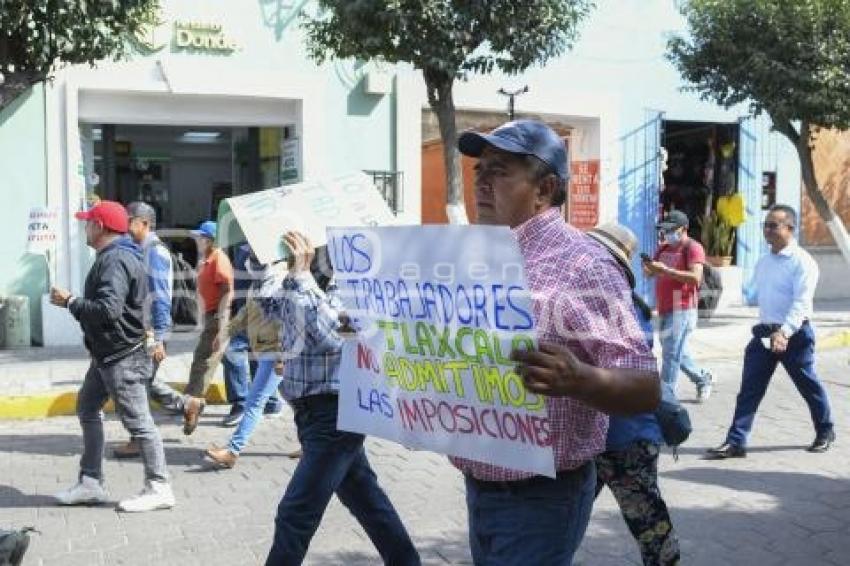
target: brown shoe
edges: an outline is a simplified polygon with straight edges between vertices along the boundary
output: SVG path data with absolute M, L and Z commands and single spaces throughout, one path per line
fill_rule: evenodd
M 126 459 L 139 457 L 141 452 L 140 447 L 137 441 L 132 439 L 126 443 L 113 449 L 113 456 L 118 459 Z
M 214 463 L 223 468 L 229 469 L 234 467 L 238 458 L 238 456 L 226 448 L 220 448 L 213 446 L 205 451 L 206 456 L 210 458 Z
M 184 422 L 183 431 L 185 435 L 191 435 L 197 427 L 200 415 L 203 411 L 205 406 L 205 401 L 201 398 L 189 396 L 184 406 Z

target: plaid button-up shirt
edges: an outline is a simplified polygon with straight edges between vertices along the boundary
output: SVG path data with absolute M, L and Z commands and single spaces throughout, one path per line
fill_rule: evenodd
M 609 253 L 581 232 L 565 223 L 558 209 L 551 209 L 534 217 L 514 230 L 525 262 L 527 281 L 532 294 L 533 306 L 539 341 L 567 346 L 582 361 L 602 368 L 627 368 L 656 371 L 656 361 L 646 342 L 634 313 L 631 292 L 619 266 Z M 576 469 L 605 449 L 607 416 L 573 399 L 558 397 L 548 397 L 546 403 L 550 422 L 556 471 Z M 527 478 L 533 474 L 460 458 L 451 458 L 454 465 L 463 472 L 483 481 L 512 481 Z
M 343 341 L 337 331 L 340 326 L 338 318 L 342 308 L 338 288 L 332 283 L 323 293 L 310 273 L 295 277 L 286 277 L 278 289 L 268 298 L 261 300 L 266 316 L 280 320 L 282 324 L 282 354 L 284 362 L 284 371 L 280 390 L 284 398 L 290 401 L 313 395 L 339 392 L 338 372 Z

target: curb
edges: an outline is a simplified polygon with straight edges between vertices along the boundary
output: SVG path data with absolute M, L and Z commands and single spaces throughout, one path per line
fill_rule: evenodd
M 7 420 L 25 420 L 59 416 L 71 416 L 76 414 L 76 408 L 77 390 L 72 391 L 50 392 L 28 395 L 22 395 L 0 396 L 0 419 Z M 211 383 L 206 395 L 207 402 L 211 404 L 226 404 L 226 395 L 224 383 Z M 182 392 L 185 387 L 186 383 L 168 383 L 173 388 Z M 114 406 L 110 399 L 104 408 L 104 412 L 114 412 Z
M 25 420 L 59 416 L 73 416 L 76 411 L 76 404 L 77 392 L 73 390 L 27 395 L 0 396 L 0 420 Z M 817 344 L 816 351 L 826 351 L 844 348 L 850 348 L 850 330 L 845 330 L 820 339 Z M 211 384 L 206 395 L 207 402 L 211 404 L 226 404 L 225 388 L 223 383 L 217 382 Z M 702 356 L 695 354 L 695 359 L 728 359 L 724 355 Z M 174 389 L 182 391 L 187 383 L 168 383 Z M 114 405 L 110 400 L 104 408 L 105 412 L 114 412 Z M 736 352 L 733 357 L 741 356 L 742 352 Z
M 816 348 L 817 351 L 824 351 L 850 347 L 850 330 L 845 330 L 826 337 L 820 340 Z

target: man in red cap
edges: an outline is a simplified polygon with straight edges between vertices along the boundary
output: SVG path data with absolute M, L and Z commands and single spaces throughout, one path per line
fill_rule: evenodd
M 78 297 L 63 289 L 51 288 L 51 303 L 66 308 L 79 322 L 83 331 L 85 344 L 91 356 L 91 364 L 77 397 L 77 413 L 82 428 L 84 445 L 80 465 L 79 481 L 73 486 L 57 494 L 56 498 L 60 504 L 71 505 L 107 502 L 108 496 L 103 484 L 103 464 L 104 441 L 102 410 L 109 397 L 113 399 L 118 416 L 131 436 L 139 441 L 145 473 L 146 486 L 139 495 L 119 502 L 117 509 L 128 512 L 140 512 L 174 507 L 175 501 L 168 477 L 162 441 L 149 409 L 146 385 L 152 370 L 152 360 L 144 346 L 145 338 L 144 309 L 147 292 L 147 284 L 141 249 L 127 236 L 128 218 L 125 208 L 117 202 L 103 201 L 87 211 L 77 213 L 76 218 L 87 221 L 85 229 L 87 244 L 96 251 L 96 259 L 86 279 L 83 297 Z

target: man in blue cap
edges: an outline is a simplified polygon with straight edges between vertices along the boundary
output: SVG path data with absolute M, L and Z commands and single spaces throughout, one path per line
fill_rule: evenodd
M 234 275 L 232 266 L 228 257 L 215 243 L 217 228 L 215 221 L 205 221 L 192 233 L 198 238 L 199 261 L 198 266 L 197 287 L 204 311 L 203 329 L 194 353 L 188 383 L 185 392 L 189 397 L 184 412 L 184 434 L 191 435 L 197 426 L 199 417 L 204 407 L 204 398 L 214 373 L 220 362 L 228 342 L 227 330 L 230 314 L 230 308 L 234 293 Z
M 594 457 L 605 450 L 607 413 L 626 415 L 653 411 L 659 402 L 660 392 L 656 363 L 635 316 L 629 285 L 614 257 L 584 234 L 566 223 L 560 208 L 567 198 L 568 162 L 565 143 L 550 127 L 538 121 L 519 120 L 505 124 L 487 135 L 468 131 L 459 137 L 460 152 L 479 159 L 475 167 L 475 193 L 479 224 L 506 225 L 513 230 L 525 261 L 528 285 L 532 293 L 539 350 L 511 353 L 527 389 L 545 396 L 557 475 L 554 479 L 461 458 L 452 458 L 454 465 L 465 474 L 471 551 L 475 564 L 527 564 L 569 565 L 589 521 L 596 483 Z

